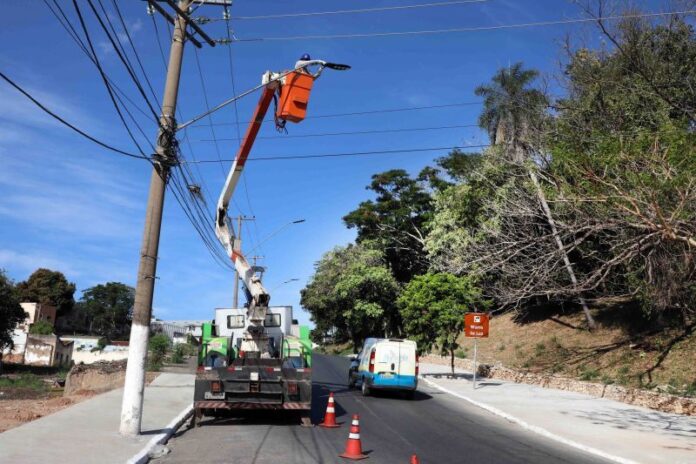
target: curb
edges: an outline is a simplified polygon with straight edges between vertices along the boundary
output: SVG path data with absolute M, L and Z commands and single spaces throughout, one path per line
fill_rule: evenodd
M 143 449 L 128 460 L 125 464 L 144 464 L 150 461 L 148 455 L 155 446 L 165 443 L 183 424 L 193 413 L 193 405 L 189 405 L 164 428 L 165 432 L 156 435 L 150 440 L 147 443 Z
M 600 450 L 563 437 L 553 433 L 545 429 L 528 423 L 501 410 L 470 398 L 443 387 L 421 375 L 419 377 L 429 385 L 443 392 L 450 394 L 466 401 L 477 407 L 481 408 L 518 425 L 527 430 L 552 440 L 562 443 L 566 445 L 597 456 L 620 464 L 639 464 L 638 462 L 610 454 Z

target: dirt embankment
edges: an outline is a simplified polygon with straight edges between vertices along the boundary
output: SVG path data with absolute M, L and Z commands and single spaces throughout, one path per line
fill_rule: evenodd
M 693 327 L 658 330 L 649 324 L 642 323 L 634 308 L 593 310 L 599 326 L 593 332 L 586 331 L 583 314 L 558 312 L 541 316 L 536 319 L 525 318 L 513 313 L 491 318 L 489 339 L 478 340 L 478 361 L 492 367 L 491 376 L 500 379 L 583 393 L 668 412 L 696 415 L 696 331 Z M 457 366 L 470 370 L 473 351 L 473 340 L 459 337 L 461 348 L 457 353 Z M 449 360 L 435 356 L 431 361 L 449 365 Z
M 53 378 L 34 374 L 30 383 L 27 378 L 17 377 L 16 385 L 6 382 L 9 386 L 5 388 L 0 388 L 0 406 L 0 432 L 40 418 L 90 398 L 97 394 L 122 387 L 125 376 L 126 360 L 115 362 L 103 362 L 86 365 L 75 365 L 67 375 L 64 388 L 57 387 Z M 146 379 L 149 384 L 159 373 L 148 371 Z

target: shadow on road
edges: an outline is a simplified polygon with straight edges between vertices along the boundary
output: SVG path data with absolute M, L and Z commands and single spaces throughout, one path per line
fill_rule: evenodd
M 243 410 L 239 411 L 221 411 L 215 416 L 205 416 L 200 423 L 203 426 L 219 426 L 242 425 L 266 425 L 289 426 L 297 426 L 299 423 L 299 414 L 295 411 L 289 411 L 281 410 L 277 411 L 267 410 Z

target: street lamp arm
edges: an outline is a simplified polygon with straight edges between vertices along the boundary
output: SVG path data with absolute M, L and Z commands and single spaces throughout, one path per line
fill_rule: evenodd
M 246 96 L 264 87 L 281 80 L 290 74 L 306 67 L 315 65 L 319 66 L 318 70 L 312 74 L 315 78 L 319 76 L 324 68 L 336 70 L 346 70 L 351 69 L 349 65 L 333 63 L 327 62 L 323 60 L 311 60 L 303 62 L 293 69 L 276 74 L 268 72 L 266 75 L 273 75 L 268 79 L 264 79 L 262 83 L 242 93 L 224 101 L 211 109 L 199 115 L 184 123 L 177 125 L 176 131 L 181 130 L 213 113 Z

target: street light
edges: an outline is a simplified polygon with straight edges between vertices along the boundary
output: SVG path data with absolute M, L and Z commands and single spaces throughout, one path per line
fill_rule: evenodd
M 293 278 L 288 280 L 287 280 L 279 284 L 272 289 L 271 288 L 271 292 L 284 285 L 289 283 L 298 281 L 301 279 L 297 278 Z
M 278 234 L 291 225 L 298 224 L 306 222 L 306 219 L 298 219 L 287 223 L 265 238 L 255 245 L 250 251 L 246 252 L 247 255 L 250 255 L 263 244 Z

